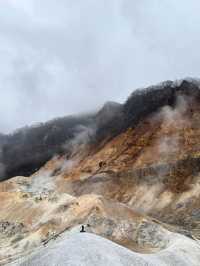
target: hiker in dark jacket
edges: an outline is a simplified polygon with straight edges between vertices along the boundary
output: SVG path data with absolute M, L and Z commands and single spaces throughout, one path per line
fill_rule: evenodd
M 80 233 L 82 233 L 86 232 L 83 224 L 81 227 L 81 229 Z

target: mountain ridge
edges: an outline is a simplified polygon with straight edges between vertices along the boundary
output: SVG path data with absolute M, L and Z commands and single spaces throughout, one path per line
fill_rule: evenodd
M 60 154 L 69 152 L 65 149 L 63 149 L 64 144 L 72 139 L 76 133 L 77 127 L 83 126 L 81 127 L 88 128 L 92 127 L 96 130 L 93 140 L 94 144 L 96 145 L 104 139 L 108 140 L 123 132 L 129 127 L 135 127 L 140 120 L 156 111 L 163 106 L 167 105 L 173 107 L 175 103 L 177 94 L 182 93 L 186 95 L 193 95 L 193 97 L 200 98 L 199 85 L 198 81 L 190 81 L 184 80 L 173 82 L 169 81 L 164 83 L 141 90 L 135 90 L 123 105 L 110 103 L 103 106 L 101 110 L 93 114 L 77 116 L 72 116 L 56 119 L 42 124 L 35 127 L 28 127 L 21 129 L 10 135 L 2 135 L 0 142 L 1 154 L 0 163 L 4 165 L 4 176 L 0 179 L 6 179 L 18 175 L 28 175 L 32 174 L 56 154 Z M 14 160 L 17 156 L 18 161 Z M 21 161 L 21 157 L 25 157 Z

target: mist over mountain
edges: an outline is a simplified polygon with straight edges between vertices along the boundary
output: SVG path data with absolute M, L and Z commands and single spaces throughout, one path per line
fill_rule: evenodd
M 65 153 L 70 157 L 70 148 L 67 143 L 81 135 L 79 144 L 87 139 L 87 144 L 96 145 L 102 141 L 111 139 L 126 130 L 130 127 L 134 128 L 141 120 L 157 111 L 164 106 L 174 106 L 176 102 L 177 96 L 182 94 L 194 97 L 198 102 L 200 95 L 199 88 L 199 84 L 197 80 L 185 80 L 177 82 L 167 81 L 156 86 L 150 87 L 146 89 L 134 91 L 128 99 L 123 105 L 118 103 L 110 102 L 106 103 L 98 112 L 89 114 L 72 116 L 55 119 L 45 123 L 42 123 L 32 127 L 26 127 L 18 130 L 11 135 L 0 135 L 1 147 L 1 155 L 0 162 L 4 167 L 4 173 L 0 179 L 4 179 L 19 175 L 29 175 L 33 173 L 41 167 L 46 162 L 54 156 Z

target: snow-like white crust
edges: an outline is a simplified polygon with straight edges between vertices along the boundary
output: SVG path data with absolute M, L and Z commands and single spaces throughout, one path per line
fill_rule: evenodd
M 9 265 L 26 266 L 40 266 L 38 265 L 47 266 L 61 266 L 65 265 L 70 266 L 96 266 L 94 265 L 103 266 L 126 266 L 130 265 L 141 266 L 176 266 L 198 266 L 200 261 L 200 247 L 197 242 L 193 241 L 193 240 L 177 234 L 172 235 L 173 240 L 171 245 L 165 249 L 154 254 L 141 254 L 131 251 L 108 240 L 93 234 L 72 232 L 71 234 L 68 233 L 58 240 L 39 250 L 32 255 L 24 259 L 19 260 Z

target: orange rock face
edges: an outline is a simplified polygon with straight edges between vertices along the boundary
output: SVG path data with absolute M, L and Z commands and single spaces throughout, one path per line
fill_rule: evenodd
M 198 238 L 200 234 L 200 174 L 200 107 L 195 99 L 182 96 L 178 100 L 174 108 L 166 106 L 140 121 L 136 127 L 130 128 L 109 141 L 104 141 L 97 146 L 89 146 L 83 151 L 77 150 L 71 158 L 66 159 L 65 155 L 55 157 L 37 172 L 29 177 L 17 177 L 0 183 L 0 222 L 3 228 L 0 232 L 0 259 L 4 262 L 32 249 L 55 238 L 61 233 L 83 224 L 88 225 L 90 231 L 104 236 L 131 249 L 143 252 L 153 252 L 154 249 L 158 250 L 165 246 L 156 246 L 151 243 L 139 244 L 141 224 L 145 222 L 164 229 L 192 235 Z M 6 227 L 13 229 L 13 234 L 7 234 Z M 119 224 L 123 229 L 114 230 Z

